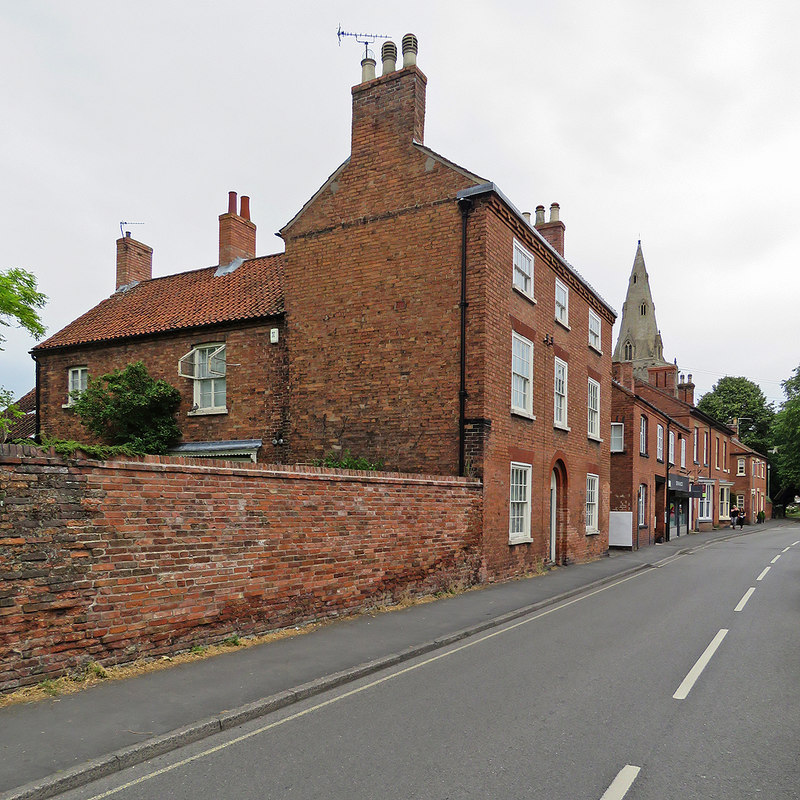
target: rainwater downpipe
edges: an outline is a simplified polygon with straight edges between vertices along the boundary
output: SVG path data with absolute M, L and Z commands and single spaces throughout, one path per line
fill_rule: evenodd
M 35 437 L 34 439 L 37 444 L 41 444 L 41 420 L 40 411 L 41 407 L 40 400 L 40 387 L 41 383 L 40 378 L 40 363 L 34 355 L 35 367 Z
M 463 476 L 465 472 L 465 407 L 467 395 L 466 386 L 466 330 L 467 294 L 466 290 L 467 272 L 467 234 L 468 216 L 473 207 L 473 201 L 468 198 L 460 198 L 457 203 L 462 216 L 461 257 L 461 288 L 460 311 L 460 375 L 459 398 L 459 454 L 458 475 Z

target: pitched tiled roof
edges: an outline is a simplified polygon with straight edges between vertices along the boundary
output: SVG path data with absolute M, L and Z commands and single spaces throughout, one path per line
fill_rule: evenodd
M 31 438 L 36 432 L 36 389 L 34 387 L 14 403 L 22 413 L 23 411 L 23 416 L 17 418 L 12 426 L 7 433 L 7 440 Z M 0 413 L 6 414 L 7 409 Z
M 283 253 L 247 260 L 231 273 L 216 276 L 217 266 L 143 281 L 104 300 L 60 331 L 33 348 L 33 352 L 63 347 L 160 333 L 175 330 L 276 315 L 283 312 Z

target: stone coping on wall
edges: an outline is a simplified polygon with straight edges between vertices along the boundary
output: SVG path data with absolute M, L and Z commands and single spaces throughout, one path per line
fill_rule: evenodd
M 169 455 L 147 455 L 136 459 L 125 456 L 112 458 L 106 461 L 90 459 L 78 450 L 73 457 L 64 457 L 57 454 L 53 448 L 41 448 L 30 445 L 2 444 L 0 448 L 0 464 L 19 464 L 25 462 L 32 464 L 47 464 L 55 461 L 61 464 L 98 469 L 133 469 L 158 472 L 189 472 L 202 474 L 233 475 L 248 477 L 267 477 L 297 480 L 357 481 L 366 483 L 450 486 L 462 486 L 466 488 L 480 488 L 483 484 L 478 478 L 381 471 L 365 471 L 333 468 L 303 464 L 284 465 L 260 463 L 232 462 L 221 459 L 210 465 L 208 459 Z

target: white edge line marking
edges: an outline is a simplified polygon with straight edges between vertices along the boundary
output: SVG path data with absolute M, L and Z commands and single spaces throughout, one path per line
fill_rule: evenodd
M 768 565 L 760 574 L 757 578 L 756 581 L 761 581 L 766 575 L 770 570 L 772 568 Z
M 780 559 L 781 555 L 782 554 L 778 554 L 772 559 L 770 563 L 773 564 L 774 564 Z
M 640 767 L 629 764 L 622 768 L 606 791 L 602 796 L 601 800 L 622 800 L 636 779 L 642 767 Z
M 517 622 L 500 628 L 486 635 L 402 669 L 336 696 L 232 739 L 115 787 L 92 797 L 87 800 L 100 800 L 222 750 L 258 735 L 374 687 L 383 683 L 464 650 L 586 599 L 640 576 L 649 573 L 650 569 L 643 569 L 623 579 L 600 587 L 589 593 L 536 613 Z M 119 773 L 112 773 L 109 777 Z
M 729 629 L 720 629 L 706 649 L 691 669 L 673 696 L 674 699 L 682 700 L 686 698 L 697 680 L 707 665 L 717 649 L 727 634 Z
M 738 612 L 742 611 L 750 598 L 755 591 L 755 587 L 750 587 L 747 591 L 743 596 L 738 604 L 734 609 L 734 612 Z

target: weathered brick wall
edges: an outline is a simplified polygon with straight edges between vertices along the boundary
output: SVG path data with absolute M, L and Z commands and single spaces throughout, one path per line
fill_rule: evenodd
M 241 439 L 264 439 L 264 445 L 258 455 L 260 461 L 282 462 L 282 454 L 270 444 L 277 432 L 285 436 L 288 431 L 286 341 L 286 323 L 277 319 L 271 323 L 231 325 L 192 331 L 181 331 L 117 343 L 39 352 L 41 431 L 56 437 L 90 443 L 94 439 L 71 409 L 63 407 L 67 400 L 69 368 L 87 365 L 91 379 L 141 359 L 153 378 L 166 380 L 181 391 L 181 402 L 177 415 L 178 424 L 186 442 Z M 213 342 L 226 343 L 227 370 L 226 385 L 227 414 L 190 415 L 194 400 L 192 380 L 178 375 L 178 360 L 196 345 Z M 270 344 L 270 329 L 279 328 L 279 342 Z
M 470 277 L 477 275 L 483 291 L 484 329 L 481 345 L 482 393 L 473 393 L 473 383 L 468 384 L 467 418 L 491 419 L 491 430 L 484 447 L 484 551 L 488 566 L 496 576 L 524 571 L 549 556 L 550 534 L 550 481 L 555 468 L 559 473 L 556 562 L 571 563 L 595 559 L 607 551 L 610 490 L 609 444 L 611 411 L 611 336 L 613 317 L 498 198 L 478 202 L 470 217 L 468 233 Z M 509 483 L 511 461 L 531 464 L 532 497 L 531 542 L 509 545 Z M 514 330 L 533 344 L 533 420 L 511 412 L 512 334 Z M 516 237 L 534 256 L 534 302 L 513 288 L 513 242 Z M 556 355 L 568 363 L 568 431 L 554 428 L 554 360 Z M 599 533 L 586 535 L 586 473 L 599 475 Z M 588 377 L 600 382 L 600 442 L 588 438 Z M 556 276 L 569 287 L 569 330 L 555 321 L 555 282 Z M 588 346 L 588 308 L 601 315 L 601 353 Z M 543 343 L 545 335 L 554 337 L 551 345 Z
M 464 479 L 258 465 L 212 466 L 187 459 L 150 457 L 140 462 L 68 461 L 30 449 L 3 446 L 0 453 L 0 691 L 75 669 L 91 658 L 108 664 L 174 652 L 198 643 L 219 640 L 232 633 L 251 634 L 358 609 L 401 592 L 437 590 L 455 581 L 476 582 L 479 572 L 481 484 Z

